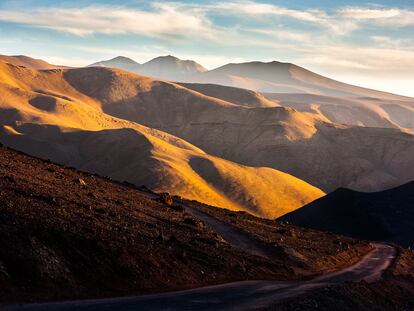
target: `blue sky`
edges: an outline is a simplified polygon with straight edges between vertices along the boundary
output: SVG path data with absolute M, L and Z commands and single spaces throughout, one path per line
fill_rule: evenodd
M 414 96 L 414 0 L 387 1 L 381 0 L 367 2 L 355 1 L 310 1 L 300 0 L 278 1 L 198 1 L 182 0 L 175 1 L 105 0 L 97 1 L 89 0 L 67 1 L 37 0 L 0 0 L 0 54 L 23 54 L 44 59 L 53 63 L 75 66 L 80 66 L 121 55 L 143 62 L 160 55 L 171 54 L 184 59 L 194 59 L 209 69 L 231 62 L 241 62 L 255 60 L 268 61 L 275 60 L 292 62 L 317 72 L 342 81 L 402 94 Z

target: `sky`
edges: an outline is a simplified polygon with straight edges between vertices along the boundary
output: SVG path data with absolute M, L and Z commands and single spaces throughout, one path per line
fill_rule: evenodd
M 274 61 L 291 62 L 323 75 L 345 82 L 414 97 L 414 0 L 401 0 L 389 1 L 381 0 L 363 1 L 323 0 L 241 1 L 237 0 L 223 1 L 202 1 L 180 0 L 176 1 L 108 0 L 80 0 L 76 1 L 36 0 L 0 0 L 0 54 L 15 55 L 26 55 L 43 59 L 55 64 L 74 66 L 82 66 L 120 55 L 132 58 L 141 63 L 158 56 L 170 54 L 183 59 L 193 59 L 210 70 L 230 62 L 263 61 Z

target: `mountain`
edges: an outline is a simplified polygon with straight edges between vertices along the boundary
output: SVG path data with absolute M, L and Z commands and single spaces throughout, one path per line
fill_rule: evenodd
M 132 72 L 139 72 L 141 65 L 135 61 L 129 58 L 121 56 L 119 56 L 112 59 L 104 61 L 97 62 L 90 65 L 87 67 L 105 67 L 116 68 Z
M 414 247 L 414 181 L 392 189 L 379 192 L 369 193 L 358 192 L 347 189 L 341 188 L 299 209 L 281 217 L 278 220 L 287 222 L 304 227 L 309 227 L 364 239 L 385 241 L 397 243 L 406 246 Z
M 145 75 L 165 80 L 180 81 L 191 81 L 192 77 L 197 74 L 207 71 L 204 67 L 194 61 L 190 60 L 182 60 L 170 55 L 155 58 L 143 64 L 141 69 L 139 73 Z
M 150 172 L 157 171 L 158 180 L 153 180 L 150 186 L 158 190 L 166 190 L 207 203 L 251 211 L 264 216 L 280 215 L 298 207 L 320 196 L 311 185 L 327 193 L 341 186 L 363 191 L 378 191 L 410 181 L 414 178 L 414 136 L 396 129 L 345 126 L 330 122 L 325 116 L 313 113 L 300 112 L 284 107 L 248 107 L 203 94 L 179 85 L 107 68 L 94 67 L 43 73 L 42 77 L 33 72 L 18 72 L 17 68 L 4 70 L 5 78 L 12 84 L 3 91 L 5 104 L 0 120 L 6 127 L 3 137 L 16 141 L 23 138 L 17 133 L 24 133 L 24 137 L 34 139 L 39 130 L 30 130 L 13 121 L 23 121 L 40 125 L 53 125 L 59 127 L 59 131 L 49 127 L 48 131 L 61 132 L 54 141 L 42 131 L 41 138 L 47 144 L 58 144 L 59 148 L 50 148 L 61 152 L 54 154 L 58 160 L 62 157 L 75 163 L 87 163 L 94 169 L 101 168 L 103 174 L 132 179 L 138 184 L 143 183 L 144 175 L 136 174 L 130 169 L 122 170 L 123 162 L 136 151 L 126 150 L 124 155 L 115 148 L 117 155 L 113 161 L 115 167 L 106 165 L 105 153 L 97 155 L 96 159 L 84 155 L 78 150 L 80 142 L 72 143 L 70 153 L 61 137 L 70 136 L 64 128 L 72 128 L 92 132 L 87 135 L 98 135 L 98 131 L 106 130 L 104 135 L 113 135 L 112 142 L 120 132 L 124 138 L 121 148 L 128 148 L 128 142 L 141 134 L 150 142 L 147 148 L 140 149 L 143 158 L 156 158 L 155 164 L 146 167 Z M 287 173 L 308 183 L 305 192 L 293 181 L 287 189 L 274 178 L 257 176 L 255 169 L 265 167 Z M 166 148 L 159 143 L 153 143 L 155 134 L 162 139 L 175 146 Z M 113 149 L 100 135 L 99 143 Z M 132 165 L 140 166 L 139 158 L 135 157 Z M 88 147 L 82 135 L 82 149 Z M 288 195 L 281 197 L 276 189 Z M 260 169 L 266 176 L 268 169 Z M 262 183 L 269 188 L 258 187 Z M 123 161 L 117 163 L 117 159 L 122 157 Z
M 228 64 L 200 75 L 200 82 L 219 84 L 244 88 L 261 92 L 274 93 L 300 93 L 333 96 L 370 97 L 386 99 L 401 100 L 412 100 L 411 98 L 379 91 L 363 88 L 347 84 L 319 75 L 299 66 L 290 63 L 274 62 L 254 62 L 234 64 Z
M 246 89 L 263 93 L 309 94 L 334 97 L 351 97 L 356 98 L 367 97 L 371 99 L 393 100 L 413 103 L 413 98 L 365 88 L 360 87 L 340 82 L 323 76 L 291 63 L 285 63 L 276 61 L 268 62 L 261 62 L 231 63 L 209 71 L 199 64 L 191 60 L 182 60 L 170 55 L 155 58 L 141 65 L 127 58 L 120 56 L 108 61 L 104 61 L 96 63 L 90 66 L 103 66 L 128 70 L 131 63 L 130 71 L 136 73 L 162 79 L 180 82 L 206 84 L 215 84 Z
M 204 67 L 197 63 L 191 60 L 182 60 L 173 56 L 169 55 L 167 56 L 163 56 L 157 57 L 141 65 L 129 58 L 119 56 L 110 60 L 98 62 L 90 65 L 88 67 L 98 66 L 103 67 L 116 68 L 126 70 L 131 72 L 156 78 L 165 80 L 180 81 L 191 81 L 192 77 L 196 74 L 207 71 Z
M 270 167 L 293 175 L 327 192 L 332 191 L 339 187 L 350 187 L 356 190 L 369 191 L 383 190 L 414 179 L 414 136 L 396 129 L 345 126 L 331 122 L 321 114 L 299 112 L 290 108 L 280 107 L 251 108 L 222 100 L 180 87 L 171 87 L 171 84 L 154 80 L 150 84 L 130 82 L 124 83 L 135 87 L 119 87 L 112 82 L 111 78 L 100 78 L 101 85 L 97 89 L 93 71 L 86 71 L 81 75 L 82 70 L 69 72 L 78 74 L 71 83 L 77 90 L 103 103 L 102 109 L 107 114 L 166 132 L 183 139 L 208 153 L 240 164 L 257 167 Z
M 26 56 L 22 55 L 12 56 L 0 55 L 0 62 L 4 62 L 12 64 L 18 66 L 23 66 L 28 68 L 37 69 L 57 69 L 68 68 L 64 66 L 59 66 L 50 64 L 40 59 L 36 59 Z
M 414 99 L 408 100 L 395 100 L 379 98 L 355 97 L 336 97 L 319 95 L 307 94 L 269 93 L 263 93 L 268 98 L 277 101 L 281 106 L 294 108 L 299 111 L 321 114 L 332 122 L 358 126 L 373 127 L 397 128 L 414 133 Z
M 243 210 L 267 217 L 275 217 L 299 207 L 323 195 L 322 191 L 288 174 L 266 167 L 253 167 L 242 165 L 210 155 L 194 145 L 173 135 L 110 115 L 109 112 L 120 111 L 126 114 L 135 115 L 134 104 L 138 95 L 143 96 L 144 104 L 140 112 L 149 120 L 160 125 L 169 118 L 179 122 L 181 108 L 187 110 L 190 115 L 205 111 L 240 106 L 204 95 L 172 83 L 164 82 L 118 70 L 98 67 L 63 70 L 37 71 L 0 62 L 1 93 L 0 104 L 0 142 L 39 157 L 49 159 L 87 171 L 140 185 L 145 184 L 157 191 L 166 191 L 203 202 L 236 210 Z
M 271 107 L 280 105 L 286 107 L 291 107 L 297 110 L 317 114 L 332 122 L 358 126 L 396 128 L 414 133 L 414 99 L 406 97 L 345 84 L 322 76 L 290 63 L 272 62 L 267 63 L 257 62 L 234 64 L 228 64 L 213 70 L 208 71 L 192 61 L 183 61 L 171 56 L 157 58 L 143 65 L 137 64 L 131 60 L 120 57 L 115 59 L 122 59 L 122 62 L 112 61 L 97 63 L 95 65 L 124 69 L 132 72 L 175 81 L 187 82 L 183 86 L 204 94 L 210 96 L 246 106 L 255 107 Z M 126 64 L 132 62 L 131 67 Z M 181 65 L 188 62 L 188 66 Z

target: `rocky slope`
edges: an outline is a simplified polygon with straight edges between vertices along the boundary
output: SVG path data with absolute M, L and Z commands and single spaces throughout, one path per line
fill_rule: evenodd
M 295 279 L 307 277 L 351 264 L 371 249 L 367 243 L 335 235 L 320 233 L 309 229 L 303 230 L 284 224 L 222 209 L 205 206 L 200 203 L 153 193 L 144 188 L 138 189 L 132 184 L 120 183 L 34 158 L 0 146 L 0 266 L 0 303 L 132 295 L 201 286 L 239 280 L 258 279 Z M 271 258 L 253 254 L 248 251 L 227 242 L 207 225 L 185 210 L 185 208 L 211 211 L 211 215 L 253 239 L 273 254 Z M 309 249 L 309 241 L 315 247 Z

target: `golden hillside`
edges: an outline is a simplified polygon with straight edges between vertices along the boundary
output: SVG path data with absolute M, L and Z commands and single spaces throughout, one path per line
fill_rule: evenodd
M 414 179 L 414 136 L 397 129 L 348 126 L 331 122 L 322 111 L 302 112 L 287 107 L 248 107 L 204 95 L 175 84 L 151 79 L 121 71 L 104 68 L 86 68 L 66 71 L 64 75 L 65 79 L 80 92 L 87 95 L 100 103 L 103 111 L 112 116 L 128 120 L 167 132 L 199 147 L 209 154 L 245 165 L 260 167 L 270 167 L 293 175 L 325 191 L 332 191 L 339 187 L 347 187 L 362 191 L 377 191 L 402 184 Z M 225 87 L 220 87 L 220 95 L 225 93 Z M 232 94 L 233 88 L 226 95 Z
M 108 103 L 121 102 L 139 91 L 145 94 L 159 88 L 164 91 L 158 93 L 160 103 L 170 96 L 190 107 L 194 102 L 203 107 L 238 107 L 234 104 L 212 98 L 171 83 L 162 82 L 116 70 L 94 68 L 41 71 L 0 63 L 0 102 L 1 142 L 31 154 L 118 179 L 149 186 L 157 191 L 166 191 L 192 199 L 237 210 L 246 210 L 262 216 L 275 217 L 295 209 L 323 195 L 322 191 L 292 176 L 270 168 L 250 167 L 241 165 L 209 155 L 195 146 L 175 136 L 106 114 L 104 109 Z M 172 116 L 172 112 L 160 108 L 159 115 Z M 158 117 L 156 111 L 148 111 L 156 121 Z M 84 79 L 89 81 L 87 90 L 82 88 Z

